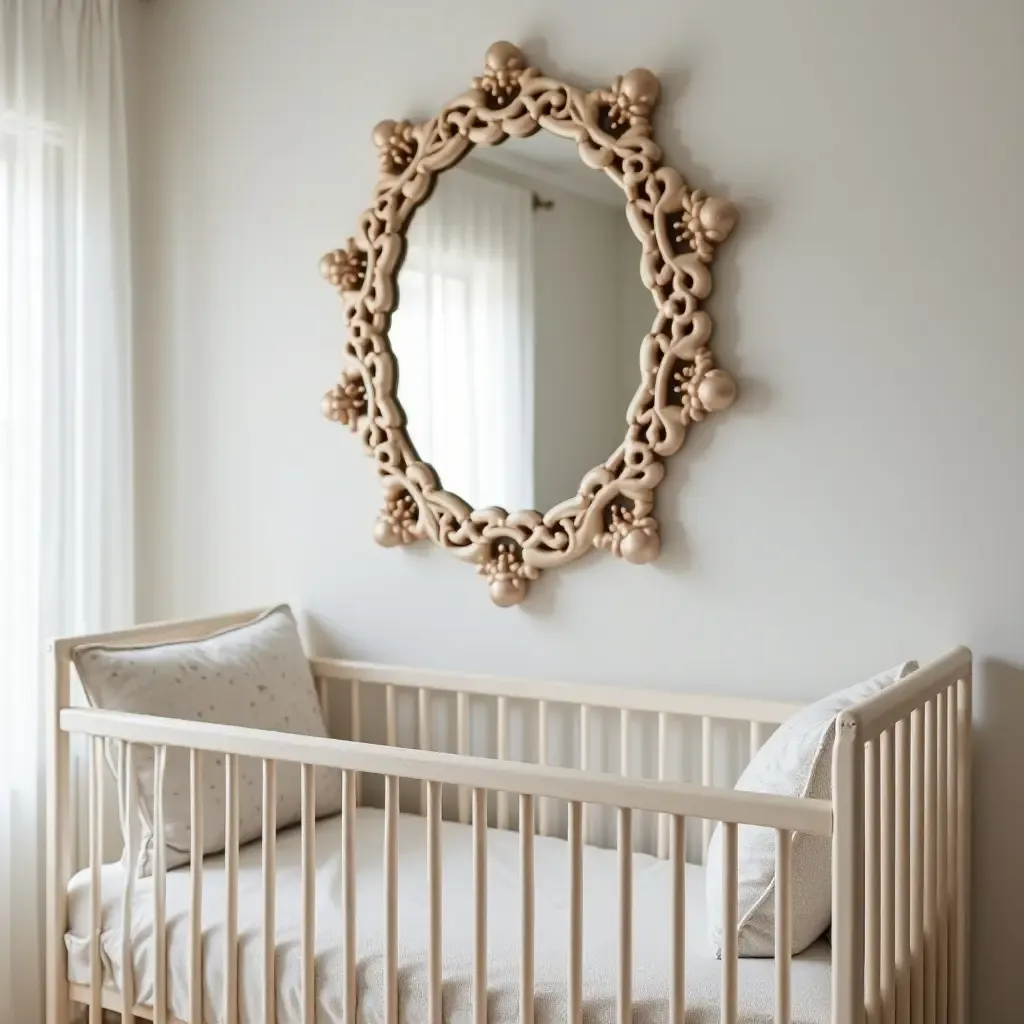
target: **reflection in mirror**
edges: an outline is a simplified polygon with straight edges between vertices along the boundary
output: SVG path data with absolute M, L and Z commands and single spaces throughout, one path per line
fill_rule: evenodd
M 435 467 L 443 487 L 474 506 L 545 510 L 574 495 L 584 473 L 605 461 L 624 439 L 627 407 L 639 382 L 638 352 L 656 311 L 639 275 L 640 245 L 626 222 L 624 194 L 607 176 L 580 163 L 575 144 L 543 132 L 531 138 L 480 149 L 438 177 L 434 193 L 415 213 L 407 235 L 406 256 L 398 278 L 399 301 L 389 336 L 399 367 L 398 394 L 418 456 Z

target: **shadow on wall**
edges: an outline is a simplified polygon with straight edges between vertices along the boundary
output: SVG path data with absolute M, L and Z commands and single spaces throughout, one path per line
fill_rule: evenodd
M 986 957 L 973 956 L 971 976 L 973 1006 L 987 1005 L 983 993 L 999 990 L 1002 1006 L 1024 1006 L 1024 974 L 1022 970 L 1019 924 L 1024 917 L 1024 886 L 1020 882 L 1024 849 L 1024 666 L 985 658 L 976 667 L 973 780 L 973 834 L 999 838 L 982 846 L 975 841 L 972 850 L 972 880 L 974 935 L 981 920 L 991 933 L 985 943 Z

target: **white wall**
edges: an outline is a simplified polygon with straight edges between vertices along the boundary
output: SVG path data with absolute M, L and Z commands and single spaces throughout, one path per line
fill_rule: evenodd
M 286 598 L 311 611 L 322 648 L 360 657 L 474 669 L 810 698 L 908 656 L 926 657 L 960 641 L 977 651 L 975 1019 L 1001 1020 L 1024 1000 L 1016 922 L 1024 915 L 1024 829 L 1019 780 L 1024 774 L 1024 545 L 1019 518 L 1024 492 L 1021 306 L 1024 146 L 1020 125 L 1024 7 L 1015 0 L 839 3 L 655 0 L 633 10 L 594 0 L 353 4 L 330 0 L 158 0 L 143 12 L 145 92 L 141 115 L 139 270 L 140 590 L 144 615 L 192 614 Z M 742 402 L 692 435 L 659 494 L 665 553 L 655 567 L 638 569 L 597 554 L 540 582 L 522 609 L 497 611 L 468 567 L 436 550 L 379 551 L 369 537 L 380 494 L 372 465 L 346 432 L 320 419 L 319 397 L 335 378 L 343 329 L 340 305 L 316 272 L 319 255 L 345 239 L 370 195 L 377 165 L 369 130 L 381 118 L 428 114 L 467 85 L 491 40 L 521 41 L 545 68 L 597 84 L 639 63 L 660 71 L 666 95 L 657 126 L 668 155 L 698 184 L 738 200 L 745 219 L 716 265 L 717 354 L 742 382 Z

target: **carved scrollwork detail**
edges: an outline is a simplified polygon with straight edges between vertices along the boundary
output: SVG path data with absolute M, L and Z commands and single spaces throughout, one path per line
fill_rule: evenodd
M 653 510 L 654 493 L 664 476 L 663 460 L 680 448 L 691 424 L 729 406 L 737 394 L 734 380 L 715 365 L 710 343 L 713 321 L 700 305 L 712 290 L 711 266 L 719 245 L 731 234 L 738 217 L 733 203 L 690 188 L 676 169 L 663 164 L 661 149 L 652 137 L 651 119 L 660 97 L 660 83 L 650 71 L 638 68 L 591 93 L 541 73 L 513 43 L 498 42 L 488 49 L 482 74 L 472 79 L 469 88 L 427 122 L 381 121 L 373 131 L 381 172 L 370 204 L 346 248 L 332 251 L 321 262 L 321 273 L 344 297 L 348 331 L 344 352 L 349 369 L 323 400 L 324 415 L 359 432 L 386 486 L 386 501 L 373 533 L 383 546 L 405 545 L 423 537 L 476 565 L 495 603 L 504 607 L 520 603 L 542 571 L 569 563 L 598 547 L 636 565 L 652 561 L 660 551 L 660 536 Z M 627 412 L 623 441 L 607 460 L 585 475 L 575 494 L 546 512 L 471 507 L 456 494 L 445 491 L 435 471 L 416 454 L 396 392 L 397 372 L 388 334 L 398 297 L 396 281 L 404 252 L 404 236 L 417 207 L 429 197 L 436 176 L 459 163 L 475 146 L 492 146 L 544 130 L 573 141 L 584 165 L 608 176 L 624 192 L 626 217 L 640 245 L 639 274 L 653 297 L 652 326 L 637 341 L 639 382 Z

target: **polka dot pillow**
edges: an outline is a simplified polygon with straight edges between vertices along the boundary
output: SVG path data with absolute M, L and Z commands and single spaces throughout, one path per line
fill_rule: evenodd
M 244 624 L 200 640 L 129 647 L 90 645 L 75 650 L 74 659 L 87 698 L 94 707 L 108 710 L 317 736 L 327 733 L 309 664 L 290 608 L 281 605 Z M 167 868 L 188 864 L 190 856 L 190 778 L 188 750 L 167 748 L 164 783 L 164 810 Z M 202 765 L 204 854 L 221 852 L 225 844 L 225 789 L 224 756 L 204 751 Z M 152 748 L 138 743 L 133 748 L 133 765 L 143 832 L 138 864 L 141 877 L 153 872 L 154 761 Z M 239 757 L 239 836 L 242 843 L 258 838 L 262 830 L 262 761 Z M 277 826 L 282 829 L 300 820 L 300 766 L 281 763 L 277 767 Z M 315 779 L 317 816 L 341 811 L 340 773 L 318 768 Z M 108 747 L 108 762 L 116 775 L 117 760 Z

